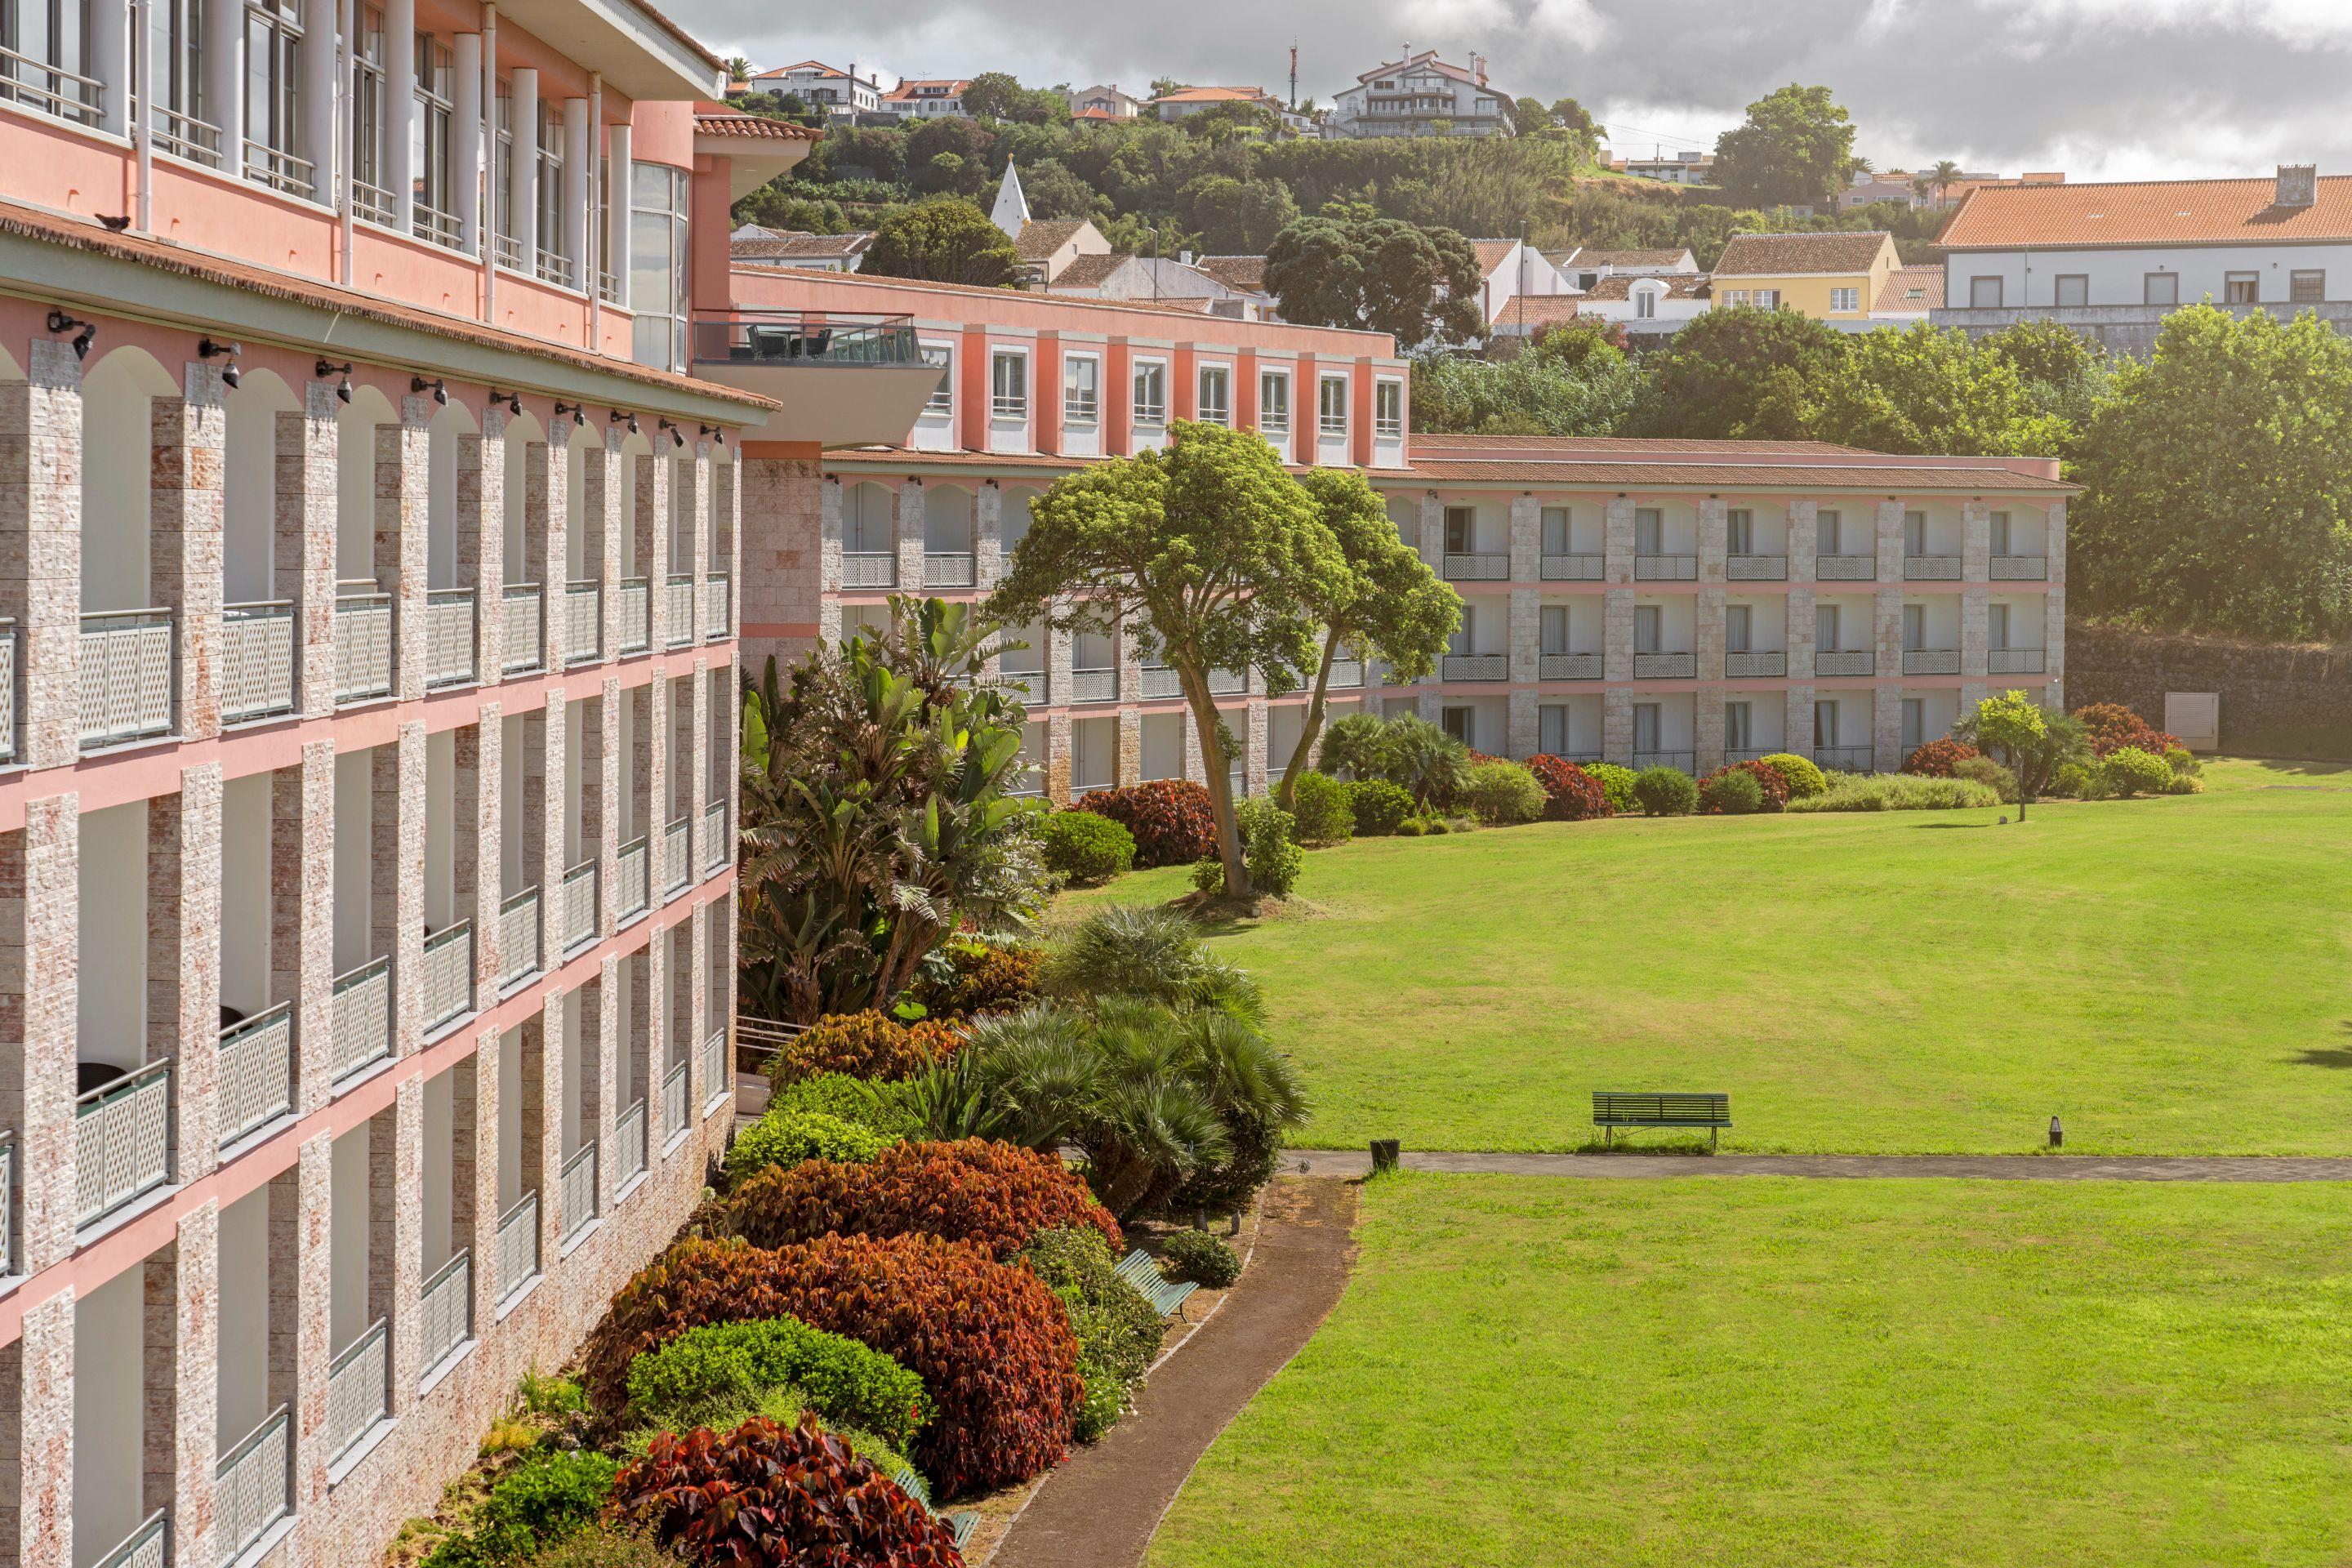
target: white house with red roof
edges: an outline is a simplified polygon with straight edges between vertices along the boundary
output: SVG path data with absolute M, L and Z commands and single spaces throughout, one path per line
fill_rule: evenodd
M 1339 93 L 1324 127 L 1326 136 L 1357 139 L 1447 135 L 1467 137 L 1507 136 L 1514 133 L 1510 96 L 1489 85 L 1485 57 L 1474 53 L 1467 67 L 1447 63 L 1430 48 L 1380 65 L 1358 77 L 1354 85 Z
M 845 69 L 810 58 L 795 64 L 757 71 L 745 79 L 745 86 L 753 92 L 791 93 L 811 106 L 823 108 L 835 119 L 852 120 L 859 113 L 882 113 L 886 90 L 870 68 L 862 77 L 855 61 Z
M 964 116 L 963 96 L 971 84 L 968 79 L 903 79 L 896 89 L 882 98 L 881 110 L 904 121 Z

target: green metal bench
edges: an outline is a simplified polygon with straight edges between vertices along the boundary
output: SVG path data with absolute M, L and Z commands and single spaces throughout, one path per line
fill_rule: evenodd
M 1710 1132 L 1710 1148 L 1717 1146 L 1720 1130 L 1731 1126 L 1727 1094 L 1592 1091 L 1592 1123 L 1604 1129 L 1604 1146 L 1613 1146 L 1613 1131 L 1620 1128 L 1646 1128 L 1707 1129 Z
M 1195 1282 L 1166 1280 L 1161 1275 L 1156 1262 L 1148 1253 L 1138 1248 L 1118 1263 L 1116 1275 L 1143 1293 L 1163 1317 L 1180 1312 L 1184 1302 L 1200 1288 Z
M 924 1508 L 950 1534 L 953 1543 L 960 1552 L 963 1548 L 979 1522 L 979 1515 L 971 1510 L 962 1510 L 948 1515 L 940 1515 L 932 1509 L 927 1480 L 911 1467 L 903 1467 L 891 1476 L 892 1481 Z

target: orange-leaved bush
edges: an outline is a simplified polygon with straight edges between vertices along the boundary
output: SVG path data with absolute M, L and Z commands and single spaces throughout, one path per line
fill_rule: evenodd
M 1541 784 L 1547 798 L 1545 816 L 1549 820 L 1580 821 L 1608 817 L 1613 814 L 1601 784 L 1575 764 L 1556 756 L 1540 754 L 1528 758 L 1525 764 Z
M 1081 1178 L 1054 1155 L 990 1140 L 969 1139 L 951 1142 L 900 1142 L 864 1163 L 811 1160 L 788 1167 L 771 1167 L 738 1187 L 717 1219 L 718 1227 L 761 1247 L 776 1247 L 831 1234 L 923 1234 L 975 1244 L 1000 1259 L 1020 1251 L 1042 1229 L 1087 1226 L 1099 1230 L 1115 1250 L 1123 1245 L 1120 1228 Z
M 961 1032 L 951 1025 L 934 1020 L 906 1023 L 870 1009 L 857 1014 L 826 1016 L 786 1044 L 778 1055 L 778 1080 L 789 1082 L 835 1072 L 866 1079 L 889 1080 L 906 1079 L 948 1059 L 962 1041 Z
M 2073 716 L 2084 724 L 2095 759 L 2104 759 L 2117 749 L 2133 748 L 2161 757 L 2168 750 L 2179 744 L 2176 737 L 2156 729 L 2133 710 L 2122 703 L 2091 703 L 2074 710 Z
M 1017 1010 L 1041 996 L 1045 949 L 1036 946 L 996 947 L 971 941 L 949 943 L 942 951 L 949 973 L 945 977 L 924 976 L 912 990 L 912 996 L 937 1018 L 978 1016 Z
M 1180 779 L 1161 779 L 1108 790 L 1094 790 L 1076 803 L 1075 808 L 1102 816 L 1125 826 L 1135 840 L 1134 870 L 1169 865 L 1190 865 L 1218 853 L 1218 842 L 1210 795 L 1204 784 Z
M 1906 773 L 1923 776 L 1951 777 L 1958 763 L 1980 755 L 1975 746 L 1948 737 L 1942 737 L 1926 742 L 1912 750 L 1900 770 Z

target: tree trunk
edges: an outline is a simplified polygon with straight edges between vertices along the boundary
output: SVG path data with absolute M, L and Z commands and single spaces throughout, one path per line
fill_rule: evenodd
M 1218 739 L 1218 711 L 1209 695 L 1204 674 L 1190 658 L 1181 658 L 1171 649 L 1169 655 L 1178 672 L 1198 733 L 1219 842 L 1219 849 L 1228 896 L 1246 899 L 1253 891 L 1248 879 L 1231 788 L 1229 762 Z
M 1338 633 L 1328 635 L 1299 740 L 1285 770 L 1275 797 L 1277 805 L 1286 811 L 1293 810 L 1296 782 L 1307 768 L 1325 718 L 1328 679 L 1339 643 Z

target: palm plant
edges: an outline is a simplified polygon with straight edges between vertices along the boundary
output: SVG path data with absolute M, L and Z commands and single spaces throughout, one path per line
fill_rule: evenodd
M 1199 924 L 1184 912 L 1162 906 L 1112 904 L 1096 911 L 1072 930 L 1047 961 L 1046 982 L 1062 994 L 1076 997 L 1137 997 L 1171 1008 L 1215 1008 L 1255 1023 L 1263 1019 L 1263 1000 L 1255 980 L 1244 971 L 1210 952 L 1202 941 Z
M 1388 721 L 1391 754 L 1389 777 L 1412 793 L 1420 808 L 1442 807 L 1450 803 L 1465 783 L 1468 765 L 1467 748 L 1462 742 L 1416 715 L 1405 714 Z
M 1325 728 L 1318 764 L 1318 771 L 1334 776 L 1352 779 L 1386 778 L 1392 751 L 1386 722 L 1380 715 L 1360 712 L 1339 719 Z

